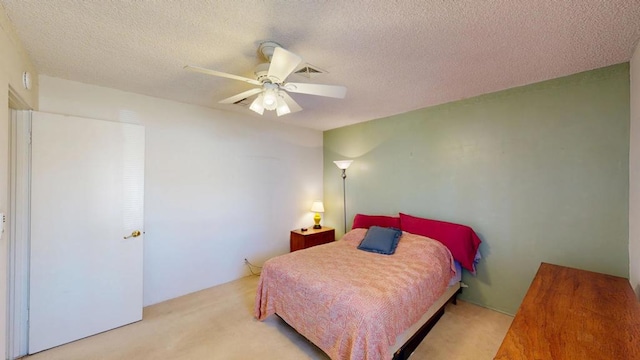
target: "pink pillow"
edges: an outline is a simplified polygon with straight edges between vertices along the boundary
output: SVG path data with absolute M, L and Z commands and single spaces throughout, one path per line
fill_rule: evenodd
M 453 256 L 463 267 L 475 274 L 474 259 L 481 241 L 475 233 L 472 228 L 463 225 L 416 217 L 400 213 L 401 230 L 411 233 L 428 237 L 439 241 L 445 245 L 451 252 Z
M 372 226 L 388 227 L 393 228 L 400 229 L 400 218 L 398 217 L 375 215 L 370 215 L 356 214 L 354 218 L 353 223 L 352 229 L 359 228 L 369 229 Z

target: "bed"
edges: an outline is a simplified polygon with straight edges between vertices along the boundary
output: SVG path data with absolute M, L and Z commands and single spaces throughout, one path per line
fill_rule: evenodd
M 406 359 L 442 314 L 445 304 L 456 296 L 460 289 L 459 274 L 452 252 L 440 241 L 406 231 L 402 232 L 393 255 L 384 255 L 357 249 L 369 230 L 365 228 L 355 228 L 346 234 L 341 240 L 272 258 L 264 264 L 258 286 L 254 311 L 255 316 L 259 321 L 276 314 L 297 331 L 321 349 L 332 359 Z

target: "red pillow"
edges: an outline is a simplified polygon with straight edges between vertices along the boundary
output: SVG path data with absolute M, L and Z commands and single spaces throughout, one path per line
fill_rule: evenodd
M 398 217 L 375 215 L 370 215 L 356 214 L 354 218 L 353 223 L 352 229 L 359 228 L 369 229 L 372 226 L 388 227 L 393 228 L 400 229 L 400 218 Z
M 474 263 L 474 259 L 481 241 L 475 233 L 472 228 L 463 225 L 416 217 L 400 213 L 401 230 L 411 233 L 428 237 L 439 241 L 445 245 L 451 252 L 454 258 L 465 268 L 470 271 L 475 273 Z

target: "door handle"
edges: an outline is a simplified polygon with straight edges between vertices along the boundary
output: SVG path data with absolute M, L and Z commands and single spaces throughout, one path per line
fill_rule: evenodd
M 135 237 L 133 238 L 140 236 L 141 234 L 142 233 L 138 230 L 136 230 L 132 232 L 131 235 L 123 237 L 125 238 L 123 239 L 127 239 L 133 237 Z

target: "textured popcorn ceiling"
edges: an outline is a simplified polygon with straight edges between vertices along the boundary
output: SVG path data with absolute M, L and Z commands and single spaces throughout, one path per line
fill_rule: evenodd
M 241 106 L 217 104 L 219 100 L 252 88 L 248 83 L 184 71 L 182 66 L 189 64 L 253 78 L 253 67 L 259 63 L 257 48 L 260 41 L 275 40 L 311 64 L 330 72 L 312 79 L 291 75 L 290 81 L 344 85 L 349 89 L 344 100 L 297 94 L 291 95 L 305 110 L 277 118 L 274 112 L 265 112 L 264 118 L 324 130 L 605 66 L 628 61 L 640 36 L 640 0 L 398 0 L 306 1 L 186 0 L 182 1 L 52 0 L 0 0 L 24 45 L 41 74 L 194 104 L 260 116 Z

